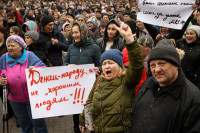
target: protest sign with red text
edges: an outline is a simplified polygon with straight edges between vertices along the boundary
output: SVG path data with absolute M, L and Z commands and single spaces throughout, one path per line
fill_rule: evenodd
M 30 102 L 31 104 L 32 116 L 34 119 L 39 118 L 52 117 L 56 116 L 65 115 L 77 114 L 81 113 L 83 109 L 83 105 L 86 101 L 95 80 L 95 73 L 93 69 L 94 65 L 92 63 L 87 65 L 73 65 L 56 67 L 40 68 L 35 68 L 30 72 L 26 69 L 26 75 L 29 94 Z

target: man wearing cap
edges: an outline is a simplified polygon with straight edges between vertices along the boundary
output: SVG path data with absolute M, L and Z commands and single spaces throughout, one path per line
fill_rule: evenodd
M 153 48 L 149 54 L 148 63 L 150 67 L 151 72 L 153 76 L 147 79 L 140 88 L 138 95 L 135 100 L 133 104 L 131 115 L 131 122 L 129 126 L 128 132 L 131 133 L 176 133 L 199 133 L 200 125 L 200 92 L 198 88 L 186 78 L 181 68 L 181 63 L 179 55 L 176 50 L 172 42 L 168 39 L 164 39 L 159 42 L 155 48 Z
M 146 36 L 141 36 L 138 40 L 138 42 L 140 45 L 142 52 L 143 59 L 144 61 L 144 65 L 146 69 L 147 75 L 148 73 L 148 69 L 149 71 L 148 66 L 148 62 L 147 64 L 148 56 L 151 50 L 153 45 L 153 41 L 152 38 L 148 37 L 150 36 L 144 35 Z
M 48 42 L 49 46 L 48 53 L 48 57 L 47 57 L 52 65 L 55 66 L 61 66 L 62 64 L 62 50 L 65 51 L 67 51 L 69 45 L 63 35 L 60 31 L 56 25 L 54 25 L 54 21 L 53 17 L 49 16 L 44 16 L 41 22 L 42 27 L 41 28 L 39 34 L 39 40 L 41 41 Z

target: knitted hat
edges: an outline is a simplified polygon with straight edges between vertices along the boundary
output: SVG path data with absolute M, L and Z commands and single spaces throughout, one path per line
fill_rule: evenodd
M 94 24 L 92 25 L 96 25 L 95 18 L 94 17 L 90 17 L 87 22 L 90 22 Z
M 148 63 L 149 65 L 151 61 L 154 60 L 165 60 L 170 62 L 175 65 L 179 67 L 181 66 L 181 63 L 179 55 L 175 48 L 175 47 L 171 40 L 167 39 L 164 39 L 160 41 L 150 52 L 148 58 Z
M 147 47 L 152 48 L 153 42 L 153 41 L 149 36 L 145 35 L 143 37 L 142 35 L 139 39 L 138 37 L 138 40 L 137 40 L 139 44 L 145 47 Z
M 53 22 L 54 22 L 54 18 L 51 16 L 44 16 L 41 21 L 41 23 L 43 27 L 47 25 L 48 23 Z
M 34 41 L 38 40 L 39 39 L 39 35 L 38 32 L 34 31 L 27 31 L 24 35 L 24 36 L 28 36 Z
M 117 49 L 112 49 L 105 51 L 101 56 L 100 62 L 102 66 L 103 61 L 107 59 L 113 60 L 114 61 L 119 64 L 120 67 L 123 68 L 123 62 L 122 57 L 123 59 L 123 54 Z
M 23 39 L 24 38 L 20 38 L 22 37 L 15 35 L 11 35 L 13 36 L 8 37 L 6 41 L 6 46 L 7 46 L 9 41 L 13 40 L 19 44 L 22 48 L 26 48 L 27 46 Z
M 195 32 L 199 38 L 200 36 L 200 26 L 195 25 L 191 25 L 187 30 L 190 30 L 188 29 L 195 31 Z

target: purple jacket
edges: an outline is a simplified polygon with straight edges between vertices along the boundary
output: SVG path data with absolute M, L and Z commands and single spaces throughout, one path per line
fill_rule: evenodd
M 25 69 L 29 68 L 29 66 L 41 67 L 45 67 L 45 65 L 33 52 L 29 51 L 27 51 L 27 58 L 23 65 L 21 64 L 15 64 L 14 66 L 10 67 L 6 61 L 8 53 L 8 52 L 1 56 L 0 61 L 0 77 L 2 77 L 3 73 L 5 74 L 8 80 L 8 85 L 15 96 L 14 96 L 10 94 L 8 95 L 8 99 L 15 102 L 28 102 L 29 100 L 27 84 L 26 77 Z

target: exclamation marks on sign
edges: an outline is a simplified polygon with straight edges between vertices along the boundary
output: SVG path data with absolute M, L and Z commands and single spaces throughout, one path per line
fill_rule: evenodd
M 82 92 L 81 100 L 80 102 L 81 89 L 82 88 L 77 89 L 76 87 L 74 98 L 73 104 L 79 103 L 79 102 L 83 103 L 84 94 L 85 92 L 85 87 Z

